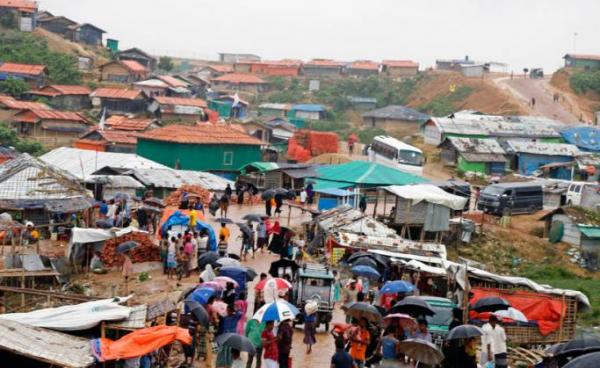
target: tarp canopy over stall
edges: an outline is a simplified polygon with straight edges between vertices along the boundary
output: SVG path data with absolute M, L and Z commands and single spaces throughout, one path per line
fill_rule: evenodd
M 448 207 L 454 210 L 462 210 L 467 202 L 467 198 L 451 194 L 443 190 L 436 186 L 428 184 L 420 184 L 416 185 L 394 185 L 381 188 L 399 197 L 409 200 L 411 200 L 414 205 L 423 201 Z

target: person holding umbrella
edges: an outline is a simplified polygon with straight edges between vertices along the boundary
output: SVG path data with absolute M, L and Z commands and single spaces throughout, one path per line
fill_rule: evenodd
M 264 330 L 261 334 L 261 342 L 263 347 L 265 368 L 278 368 L 279 352 L 277 343 L 279 338 L 274 334 L 273 330 L 274 326 L 274 321 L 266 321 Z
M 492 362 L 495 364 L 495 368 L 507 368 L 507 350 L 506 339 L 507 341 L 505 330 L 499 325 L 497 315 L 491 314 L 487 323 L 483 325 L 482 329 L 484 333 L 482 340 L 482 365 L 484 365 L 488 362 Z
M 350 350 L 350 354 L 357 368 L 365 368 L 367 346 L 369 345 L 371 338 L 370 334 L 367 328 L 368 326 L 368 319 L 364 317 L 360 318 L 358 328 L 351 334 L 349 339 L 351 345 Z
M 256 368 L 261 368 L 262 362 L 262 354 L 263 350 L 261 338 L 261 335 L 265 328 L 266 323 L 260 323 L 257 319 L 252 319 L 247 322 L 245 329 L 244 334 L 250 341 L 256 350 L 255 354 L 249 354 L 247 362 L 246 368 L 251 368 L 254 361 L 256 358 Z
M 380 341 L 377 350 L 380 354 L 382 358 L 382 363 L 381 361 L 380 367 L 385 368 L 393 368 L 397 367 L 398 363 L 397 357 L 398 355 L 398 348 L 399 340 L 395 337 L 396 333 L 396 329 L 394 325 L 391 325 L 386 328 L 383 338 Z
M 278 360 L 279 364 L 279 368 L 287 368 L 289 367 L 291 348 L 292 348 L 293 330 L 290 324 L 291 319 L 285 319 L 280 322 L 277 335 L 278 341 L 279 355 Z

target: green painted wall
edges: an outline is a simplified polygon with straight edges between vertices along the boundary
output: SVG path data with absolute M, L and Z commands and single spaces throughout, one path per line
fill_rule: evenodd
M 138 139 L 137 150 L 137 154 L 170 167 L 174 168 L 177 162 L 179 162 L 179 168 L 187 170 L 210 171 L 236 171 L 247 164 L 252 162 L 261 160 L 261 155 L 260 146 L 254 145 L 208 144 L 204 145 L 194 144 L 184 144 Z
M 485 174 L 486 172 L 486 163 L 482 162 L 471 162 L 467 161 L 461 156 L 459 156 L 458 162 L 457 169 L 464 172 L 470 171 L 473 172 L 477 172 Z
M 489 138 L 489 136 L 485 135 L 478 135 L 460 134 L 449 133 L 443 135 L 442 142 L 448 137 L 454 137 L 473 138 Z
M 572 66 L 576 68 L 593 69 L 600 69 L 600 61 L 596 60 L 588 60 L 574 59 L 573 62 L 572 60 L 573 64 Z

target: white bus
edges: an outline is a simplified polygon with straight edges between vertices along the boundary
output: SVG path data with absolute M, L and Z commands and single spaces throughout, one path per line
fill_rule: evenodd
M 424 158 L 421 150 L 390 136 L 376 136 L 368 149 L 369 162 L 376 162 L 408 173 L 421 175 L 423 171 Z

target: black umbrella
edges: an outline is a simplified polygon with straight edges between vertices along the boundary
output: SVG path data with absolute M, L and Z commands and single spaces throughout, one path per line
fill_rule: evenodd
M 382 316 L 378 309 L 374 306 L 370 304 L 363 302 L 352 302 L 345 304 L 342 308 L 347 315 L 357 319 L 363 318 L 363 317 L 370 321 L 375 322 L 381 322 Z
M 279 277 L 283 276 L 279 273 L 279 270 L 283 269 L 284 270 L 288 268 L 290 268 L 291 269 L 293 274 L 297 273 L 296 272 L 300 267 L 295 261 L 287 259 L 280 259 L 280 260 L 272 262 L 268 272 L 271 276 L 275 277 Z
M 399 342 L 398 351 L 420 363 L 430 365 L 436 365 L 441 363 L 444 359 L 444 355 L 435 344 L 421 339 L 407 339 Z
M 357 259 L 356 259 L 351 263 L 353 267 L 354 266 L 362 265 L 372 267 L 373 269 L 377 269 L 378 267 L 378 263 L 374 260 L 368 257 L 362 257 Z
M 156 206 L 162 208 L 166 207 L 164 202 L 161 199 L 153 197 L 151 197 L 143 200 L 143 202 L 152 206 Z
M 234 221 L 228 218 L 218 217 L 220 218 L 215 218 L 214 221 L 219 223 L 232 224 L 233 222 Z
M 594 352 L 600 351 L 600 340 L 596 338 L 584 338 L 582 339 L 576 339 L 563 343 L 554 345 L 547 349 L 545 353 L 548 353 L 555 357 L 571 357 L 578 356 L 589 353 Z
M 384 256 L 378 254 L 367 252 L 361 251 L 351 255 L 347 260 L 348 263 L 352 264 L 357 260 L 366 258 L 372 260 L 378 264 L 383 267 L 387 267 L 389 263 L 389 260 Z
M 210 319 L 208 313 L 204 307 L 198 302 L 190 299 L 185 299 L 185 305 L 195 318 L 199 324 L 208 328 Z
M 460 325 L 456 327 L 449 331 L 448 335 L 446 336 L 446 340 L 465 339 L 475 337 L 483 336 L 484 334 L 483 330 L 477 326 L 465 324 L 466 325 Z
M 245 272 L 247 281 L 251 281 L 258 275 L 255 270 L 249 267 L 239 266 L 225 266 L 220 268 L 220 272 L 227 271 L 232 271 L 238 273 L 242 271 Z
M 262 197 L 263 200 L 267 200 L 272 198 L 276 196 L 276 195 L 280 195 L 286 198 L 290 198 L 291 196 L 291 192 L 284 188 L 274 188 L 272 189 L 268 189 L 263 192 Z
M 215 264 L 218 259 L 221 258 L 217 252 L 213 252 L 212 251 L 204 253 L 198 257 L 198 264 L 200 269 L 204 269 L 207 265 L 211 265 Z
M 253 268 L 249 267 L 243 267 L 246 269 L 246 273 L 247 275 L 248 281 L 252 281 L 253 279 L 257 277 L 258 274 Z
M 131 250 L 136 248 L 140 245 L 138 242 L 132 241 L 126 241 L 126 242 L 119 244 L 116 249 L 117 253 L 124 253 Z
M 238 254 L 232 253 L 228 253 L 228 257 L 231 258 L 238 260 L 238 261 L 241 260 L 240 256 Z
M 391 313 L 405 313 L 410 315 L 413 317 L 428 316 L 432 316 L 436 314 L 431 307 L 425 300 L 415 296 L 407 296 L 402 300 L 394 305 L 391 309 Z
M 580 356 L 572 360 L 567 364 L 561 368 L 596 368 L 599 366 L 600 356 L 600 352 L 595 352 Z
M 236 224 L 240 229 L 240 231 L 249 237 L 252 237 L 252 229 L 245 223 L 236 223 Z
M 244 336 L 234 333 L 225 333 L 216 337 L 216 343 L 220 346 L 228 347 L 239 351 L 243 351 L 247 352 L 251 355 L 254 355 L 256 352 L 255 348 L 248 338 Z
M 479 313 L 484 312 L 494 312 L 500 310 L 506 310 L 512 306 L 505 299 L 498 297 L 493 296 L 491 297 L 485 297 L 478 300 L 471 306 L 471 309 Z
M 260 214 L 246 214 L 242 219 L 247 221 L 256 222 L 261 222 L 264 220 L 262 219 L 268 218 L 268 216 Z

